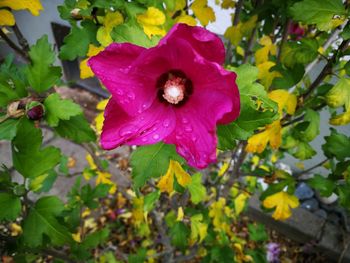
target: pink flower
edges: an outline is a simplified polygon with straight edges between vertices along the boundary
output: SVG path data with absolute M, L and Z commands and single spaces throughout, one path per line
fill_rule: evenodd
M 105 111 L 105 119 L 101 137 L 101 144 L 104 149 L 113 149 L 123 144 L 134 145 L 141 145 L 152 144 L 162 141 L 169 144 L 175 144 L 178 153 L 188 161 L 189 165 L 199 168 L 204 168 L 210 163 L 216 161 L 216 147 L 217 143 L 216 130 L 216 124 L 227 124 L 238 118 L 240 107 L 239 93 L 235 82 L 236 74 L 226 70 L 222 66 L 225 56 L 225 51 L 222 41 L 215 35 L 200 27 L 191 27 L 184 24 L 176 24 L 157 46 L 148 49 L 128 43 L 113 43 L 97 55 L 91 58 L 88 63 L 95 74 L 112 94 Z

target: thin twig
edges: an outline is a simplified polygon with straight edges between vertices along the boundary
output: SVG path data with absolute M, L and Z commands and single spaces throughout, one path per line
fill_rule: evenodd
M 3 40 L 4 38 L 4 40 L 8 45 L 10 47 L 22 58 L 27 62 L 29 62 L 30 61 L 28 55 L 19 47 L 0 29 L 0 35 Z
M 20 45 L 25 53 L 27 54 L 28 53 L 30 48 L 28 42 L 21 32 L 16 23 L 12 28 Z
M 295 174 L 298 176 L 302 176 L 300 175 L 306 174 L 322 165 L 328 161 L 328 158 L 327 158 L 323 160 L 317 164 L 303 171 L 300 171 L 302 172 Z
M 279 63 L 281 56 L 283 48 L 288 38 L 289 30 L 289 28 L 291 24 L 291 19 L 287 19 L 287 21 L 286 21 L 282 37 L 280 45 L 277 56 L 277 64 Z

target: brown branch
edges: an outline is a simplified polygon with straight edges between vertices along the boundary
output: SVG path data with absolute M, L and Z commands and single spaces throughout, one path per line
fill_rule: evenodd
M 280 60 L 283 48 L 288 38 L 289 30 L 289 28 L 291 24 L 291 19 L 287 19 L 287 21 L 286 21 L 282 37 L 280 45 L 277 56 L 277 65 L 280 61 Z
M 27 54 L 29 52 L 30 48 L 28 42 L 21 32 L 16 23 L 12 28 L 20 45 L 25 53 Z
M 304 174 L 306 174 L 322 165 L 328 161 L 328 158 L 327 158 L 323 160 L 317 164 L 303 171 L 300 171 L 302 172 L 296 174 L 296 176 L 300 176 Z
M 333 55 L 328 61 L 322 70 L 317 77 L 311 84 L 308 89 L 307 92 L 302 95 L 302 98 L 301 103 L 310 97 L 313 92 L 322 82 L 325 78 L 327 76 L 332 73 L 332 70 L 333 64 L 336 60 L 339 53 L 340 52 L 342 52 L 347 49 L 349 44 L 350 40 L 343 40 L 337 50 L 335 50 Z
M 243 64 L 247 63 L 249 57 L 252 53 L 251 50 L 254 44 L 255 36 L 255 35 L 257 31 L 257 27 L 256 25 L 252 31 L 251 35 L 248 40 L 247 47 L 245 51 L 243 60 Z
M 11 40 L 0 28 L 0 36 L 7 44 L 10 47 L 22 58 L 27 62 L 31 61 L 29 59 L 29 58 L 28 54 L 27 54 Z
M 242 141 L 237 148 L 237 151 L 236 149 L 235 154 L 233 162 L 234 162 L 232 171 L 230 176 L 228 180 L 225 184 L 224 187 L 221 192 L 222 193 L 221 196 L 225 198 L 227 198 L 229 194 L 231 187 L 232 187 L 239 176 L 239 174 L 240 168 L 247 154 L 246 150 L 245 152 L 245 147 L 247 144 L 247 142 L 246 141 Z M 240 149 L 240 153 L 239 151 Z

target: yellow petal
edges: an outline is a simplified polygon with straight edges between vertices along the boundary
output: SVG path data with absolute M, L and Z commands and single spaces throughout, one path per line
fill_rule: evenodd
M 149 7 L 145 13 L 138 15 L 137 16 L 137 21 L 143 28 L 146 35 L 150 38 L 154 35 L 158 35 L 163 36 L 166 34 L 165 30 L 159 27 L 165 23 L 166 18 L 163 12 L 160 10 L 154 7 Z
M 182 207 L 179 207 L 178 210 L 177 217 L 176 221 L 182 221 L 184 216 L 184 212 Z
M 11 236 L 17 236 L 21 234 L 22 233 L 22 229 L 21 226 L 15 223 L 12 223 L 10 224 Z
M 14 10 L 21 10 L 26 9 L 30 11 L 34 16 L 38 16 L 40 11 L 44 9 L 43 8 L 39 0 L 1 0 L 0 3 L 0 7 L 8 7 Z
M 173 192 L 174 175 L 173 172 L 173 163 L 170 161 L 168 169 L 165 175 L 163 176 L 162 176 L 157 185 L 161 192 L 168 192 L 169 194 Z
M 240 194 L 234 199 L 235 211 L 236 216 L 238 216 L 243 210 L 245 206 L 247 200 L 249 196 L 247 193 L 242 193 Z
M 176 178 L 179 184 L 184 187 L 191 183 L 192 179 L 190 175 L 186 172 L 185 172 L 180 164 L 176 161 L 170 160 L 170 162 L 173 162 L 173 173 L 175 173 Z
M 124 21 L 122 14 L 120 12 L 116 11 L 117 12 L 107 12 L 107 13 L 104 18 L 103 23 L 103 24 L 106 28 L 108 32 L 109 31 L 114 27 L 118 25 L 123 23 Z
M 80 78 L 83 79 L 91 77 L 95 76 L 94 75 L 91 69 L 88 65 L 87 62 L 89 58 L 86 58 L 80 62 Z M 97 55 L 98 53 L 104 49 L 104 47 L 97 47 L 91 44 L 90 43 L 87 55 L 89 57 Z
M 94 74 L 91 69 L 88 65 L 87 63 L 88 59 L 87 57 L 86 59 L 85 59 L 81 61 L 79 66 L 80 70 L 80 78 L 83 79 L 89 78 L 94 76 Z
M 279 72 L 275 71 L 270 72 L 270 70 L 273 66 L 277 65 L 275 63 L 270 61 L 267 61 L 257 65 L 259 71 L 258 74 L 258 79 L 260 79 L 265 88 L 269 88 L 271 85 L 274 78 L 278 77 L 282 77 L 282 76 Z
M 241 23 L 240 23 L 235 26 L 231 26 L 227 28 L 224 34 L 224 37 L 230 40 L 231 43 L 235 46 L 237 46 L 240 42 L 242 40 L 243 36 L 241 32 Z
M 278 105 L 280 114 L 282 114 L 282 110 L 285 108 L 288 114 L 293 115 L 295 111 L 297 104 L 297 97 L 293 94 L 290 93 L 286 90 L 278 89 L 280 90 L 275 90 L 271 91 L 268 95 L 270 99 L 274 100 Z
M 0 10 L 0 26 L 11 26 L 15 25 L 15 19 L 13 15 L 10 11 L 6 10 Z
M 235 6 L 235 2 L 232 0 L 223 0 L 221 4 L 221 7 L 224 9 L 234 8 Z
M 110 35 L 111 31 L 111 29 L 107 29 L 106 27 L 100 27 L 97 32 L 96 37 L 97 41 L 104 47 L 105 47 L 112 43 L 113 41 L 113 40 Z
M 341 78 L 327 94 L 326 97 L 327 104 L 331 107 L 335 108 L 340 107 L 344 105 L 347 111 L 350 110 L 350 78 Z
M 268 61 L 269 54 L 274 55 L 276 55 L 276 51 L 277 49 L 275 45 L 272 42 L 271 38 L 268 36 L 263 36 L 260 40 L 259 42 L 263 47 L 256 51 L 255 56 L 256 63 L 257 65 Z
M 183 15 L 179 15 L 181 16 L 177 17 L 176 22 L 179 23 L 183 23 L 191 26 L 195 26 L 197 25 L 197 21 L 191 16 L 185 14 Z
M 263 206 L 267 208 L 275 208 L 275 210 L 272 216 L 274 219 L 279 220 L 284 220 L 290 217 L 292 213 L 291 212 L 291 208 L 295 208 L 299 206 L 299 201 L 297 197 L 293 195 L 289 195 L 288 193 L 281 191 L 283 192 L 279 192 L 267 197 L 263 202 Z
M 330 119 L 330 124 L 335 125 L 345 125 L 350 123 L 350 110 L 346 112 L 335 116 Z
M 221 176 L 225 174 L 229 167 L 229 163 L 228 162 L 224 162 L 220 169 L 218 173 L 218 176 Z
M 74 233 L 71 234 L 74 241 L 78 242 L 76 243 L 81 243 L 81 236 L 80 229 L 78 232 L 74 234 Z
M 93 170 L 97 168 L 96 164 L 95 164 L 93 159 L 91 155 L 89 154 L 87 154 L 86 157 L 86 159 L 91 169 Z
M 264 131 L 254 135 L 248 139 L 248 144 L 246 147 L 246 151 L 252 153 L 260 153 L 264 151 L 268 143 L 270 144 L 271 148 L 276 149 L 281 145 L 282 140 L 282 136 L 281 132 L 282 128 L 279 119 L 271 124 L 266 126 Z
M 215 15 L 215 14 L 212 8 L 207 5 L 207 0 L 195 0 L 191 6 L 192 11 L 193 9 L 194 14 L 198 19 L 203 26 L 207 26 L 209 22 L 213 22 L 216 20 Z
M 106 184 L 111 185 L 111 189 L 110 187 L 109 192 L 110 194 L 114 194 L 116 191 L 117 187 L 116 183 L 112 182 L 110 178 L 111 178 L 111 174 L 107 172 L 105 172 L 97 171 L 96 185 L 101 184 Z

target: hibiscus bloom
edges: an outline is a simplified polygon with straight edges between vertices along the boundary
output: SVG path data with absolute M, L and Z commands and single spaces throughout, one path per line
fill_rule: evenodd
M 128 43 L 113 43 L 97 55 L 89 59 L 88 63 L 94 73 L 112 94 L 105 111 L 105 119 L 101 136 L 101 144 L 103 148 L 109 150 L 124 144 L 133 145 L 141 145 L 152 144 L 162 141 L 168 144 L 174 144 L 178 153 L 187 160 L 188 164 L 197 168 L 204 168 L 210 163 L 216 161 L 216 149 L 217 143 L 216 124 L 227 124 L 233 121 L 238 117 L 240 108 L 239 94 L 235 80 L 236 74 L 226 70 L 222 66 L 225 56 L 225 51 L 222 41 L 214 34 L 201 27 L 193 27 L 183 24 L 176 24 L 157 46 L 148 49 Z

